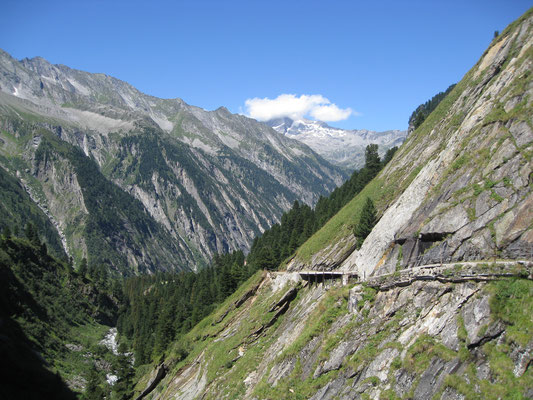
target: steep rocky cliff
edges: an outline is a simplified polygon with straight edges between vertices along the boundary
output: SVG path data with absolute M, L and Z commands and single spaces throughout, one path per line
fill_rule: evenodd
M 367 276 L 406 267 L 445 261 L 462 261 L 497 257 L 510 258 L 531 257 L 533 247 L 531 193 L 532 172 L 531 147 L 533 139 L 531 70 L 532 66 L 531 31 L 529 17 L 511 26 L 496 39 L 480 60 L 445 98 L 420 127 L 411 134 L 392 160 L 373 182 L 310 241 L 301 248 L 287 269 L 340 267 Z M 381 211 L 379 221 L 359 251 L 354 251 L 352 228 L 357 222 L 365 197 L 371 197 Z
M 179 341 L 164 362 L 169 372 L 146 398 L 214 399 L 229 398 L 268 399 L 360 399 L 377 398 L 450 399 L 533 398 L 533 332 L 532 193 L 532 113 L 533 13 L 532 9 L 495 39 L 476 65 L 407 140 L 379 176 L 298 250 L 283 272 L 258 273 L 214 313 Z M 358 251 L 352 231 L 367 196 L 377 204 L 379 220 Z M 136 385 L 139 393 L 148 386 L 149 373 Z
M 276 222 L 296 199 L 311 204 L 342 182 L 346 176 L 340 169 L 331 165 L 300 142 L 286 138 L 263 124 L 220 108 L 211 112 L 188 105 L 180 99 L 160 99 L 143 94 L 127 83 L 103 74 L 93 74 L 50 63 L 41 58 L 15 60 L 4 52 L 0 52 L 0 165 L 21 180 L 43 209 L 47 209 L 65 239 L 67 250 L 76 260 L 95 257 L 88 245 L 87 218 L 93 213 L 86 205 L 93 200 L 80 184 L 79 172 L 67 161 L 69 152 L 79 148 L 87 159 L 83 162 L 95 164 L 110 185 L 117 185 L 130 196 L 140 202 L 155 225 L 151 232 L 137 231 L 126 219 L 115 228 L 125 227 L 134 236 L 168 236 L 156 253 L 145 248 L 134 239 L 108 237 L 100 228 L 101 236 L 111 245 L 115 244 L 134 270 L 158 269 L 154 257 L 162 257 L 162 269 L 182 268 L 191 269 L 206 262 L 215 253 L 248 248 L 253 238 Z M 53 142 L 53 155 L 43 162 L 36 155 Z M 178 249 L 179 255 L 173 263 L 167 256 Z

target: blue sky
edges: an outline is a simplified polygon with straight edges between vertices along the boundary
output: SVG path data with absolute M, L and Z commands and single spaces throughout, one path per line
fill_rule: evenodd
M 495 30 L 501 31 L 531 6 L 531 1 L 514 0 L 456 1 L 289 1 L 230 1 L 111 1 L 47 1 L 3 0 L 0 30 L 0 47 L 16 58 L 41 56 L 52 62 L 91 72 L 102 72 L 126 81 L 145 93 L 164 98 L 180 97 L 190 104 L 211 110 L 223 105 L 233 112 L 251 113 L 257 116 L 277 115 L 285 109 L 299 115 L 329 118 L 332 126 L 373 130 L 406 129 L 408 117 L 416 106 L 461 79 L 488 46 Z

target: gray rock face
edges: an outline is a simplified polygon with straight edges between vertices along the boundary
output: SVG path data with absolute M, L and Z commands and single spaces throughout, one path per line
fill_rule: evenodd
M 432 397 L 441 386 L 446 376 L 455 372 L 460 364 L 460 360 L 454 360 L 446 363 L 442 360 L 436 358 L 431 360 L 428 368 L 424 372 L 420 378 L 417 388 L 415 389 L 413 399 L 425 400 Z
M 490 305 L 494 290 L 491 283 L 459 281 L 454 283 L 416 281 L 401 287 L 369 291 L 368 287 L 356 286 L 349 291 L 340 286 L 327 288 L 320 285 L 303 287 L 279 321 L 250 341 L 248 328 L 266 319 L 257 313 L 263 306 L 268 311 L 299 284 L 291 281 L 282 287 L 268 278 L 261 283 L 253 298 L 248 298 L 237 313 L 229 315 L 214 328 L 222 332 L 233 329 L 233 336 L 220 335 L 210 344 L 202 341 L 199 345 L 207 356 L 218 346 L 233 347 L 243 339 L 246 343 L 246 352 L 236 360 L 231 369 L 215 375 L 210 382 L 204 383 L 194 394 L 195 398 L 214 398 L 225 392 L 230 397 L 249 399 L 290 397 L 286 391 L 314 399 L 353 399 L 399 397 L 418 399 L 465 399 L 465 388 L 482 397 L 494 382 L 499 370 L 493 359 L 497 355 L 507 366 L 512 366 L 514 375 L 521 380 L 531 362 L 531 343 L 525 346 L 506 339 L 509 326 L 496 317 Z M 197 379 L 199 371 L 212 371 L 212 364 L 222 361 L 204 357 L 202 361 L 190 360 L 177 374 L 164 378 L 158 399 L 173 398 L 174 394 L 189 390 L 190 384 L 183 379 L 192 375 Z M 360 302 L 360 310 L 348 308 L 355 298 Z M 521 385 L 522 395 L 528 388 Z M 350 298 L 343 301 L 347 293 Z

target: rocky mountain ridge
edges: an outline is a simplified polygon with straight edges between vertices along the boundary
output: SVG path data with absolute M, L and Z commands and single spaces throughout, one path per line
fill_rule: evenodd
M 346 176 L 344 172 L 328 163 L 300 142 L 287 138 L 255 120 L 229 113 L 224 107 L 210 112 L 190 105 L 179 99 L 160 99 L 143 94 L 127 83 L 103 74 L 93 74 L 50 63 L 40 57 L 18 61 L 1 51 L 0 56 L 0 84 L 1 166 L 15 176 L 24 180 L 44 209 L 49 211 L 67 238 L 67 249 L 79 263 L 82 257 L 93 258 L 93 262 L 106 262 L 90 253 L 87 236 L 88 200 L 68 153 L 77 148 L 82 151 L 87 163 L 95 162 L 102 176 L 141 203 L 165 239 L 169 249 L 137 251 L 138 239 L 105 239 L 110 244 L 115 242 L 136 270 L 157 270 L 154 256 L 169 260 L 162 269 L 193 268 L 205 263 L 214 253 L 238 249 L 248 249 L 253 237 L 272 225 L 296 199 L 311 204 L 342 182 Z M 147 233 L 128 229 L 116 228 L 139 238 Z M 167 255 L 176 251 L 180 254 L 174 264 Z M 47 146 L 47 157 L 38 159 L 43 146 Z M 100 226 L 98 235 L 106 238 L 105 226 Z
M 323 122 L 304 119 L 295 120 L 285 117 L 267 121 L 266 124 L 281 133 L 304 143 L 333 164 L 352 170 L 361 168 L 364 163 L 364 152 L 367 145 L 372 144 L 378 144 L 380 151 L 382 157 L 388 149 L 402 144 L 407 135 L 407 131 L 393 130 L 379 132 L 362 129 L 348 130 L 332 127 Z

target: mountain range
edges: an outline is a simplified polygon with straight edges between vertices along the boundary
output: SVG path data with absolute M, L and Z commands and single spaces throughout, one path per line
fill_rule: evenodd
M 265 123 L 288 137 L 298 140 L 307 145 L 327 160 L 350 171 L 361 168 L 364 163 L 365 148 L 370 144 L 378 144 L 381 157 L 385 154 L 388 149 L 401 145 L 407 136 L 407 131 L 393 130 L 379 132 L 362 129 L 358 130 L 348 130 L 332 127 L 323 122 L 305 119 L 295 120 L 286 117 L 269 120 Z
M 311 204 L 343 182 L 347 175 L 343 170 L 330 164 L 305 145 L 282 135 L 267 126 L 252 119 L 232 114 L 225 108 L 209 111 L 189 105 L 180 99 L 161 99 L 143 94 L 127 83 L 103 74 L 93 74 L 50 63 L 40 57 L 18 61 L 0 51 L 0 165 L 14 177 L 46 213 L 57 229 L 65 250 L 77 265 L 84 257 L 92 264 L 104 263 L 126 274 L 158 270 L 193 269 L 206 264 L 212 255 L 238 249 L 248 250 L 253 238 L 276 222 L 295 200 Z

